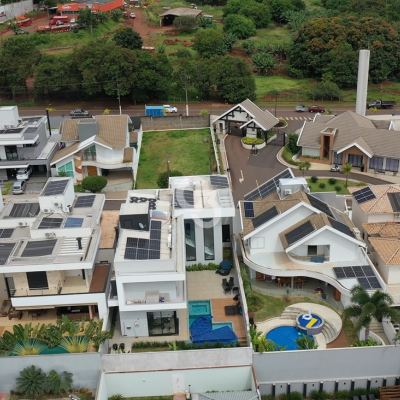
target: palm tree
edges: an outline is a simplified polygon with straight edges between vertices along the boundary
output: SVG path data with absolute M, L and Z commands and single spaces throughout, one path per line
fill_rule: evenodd
M 59 375 L 55 370 L 51 370 L 47 378 L 47 389 L 52 393 L 58 395 L 71 389 L 73 380 L 72 379 L 72 373 L 64 371 Z
M 354 303 L 344 309 L 342 315 L 344 319 L 348 319 L 352 317 L 358 318 L 355 327 L 359 331 L 363 326 L 365 329 L 365 339 L 367 340 L 369 336 L 370 324 L 373 317 L 380 320 L 384 317 L 390 318 L 394 321 L 399 321 L 399 315 L 398 311 L 391 307 L 393 300 L 391 296 L 387 293 L 377 290 L 371 295 L 361 286 L 357 285 L 351 289 L 351 302 Z
M 305 172 L 309 170 L 311 166 L 311 163 L 307 161 L 303 162 L 299 162 L 298 167 L 299 171 L 302 172 L 303 177 L 304 179 L 305 173 Z
M 352 169 L 352 164 L 348 163 L 346 163 L 342 168 L 340 172 L 346 176 L 346 181 L 345 186 L 347 189 L 348 185 L 348 177 Z
M 24 368 L 20 373 L 16 380 L 17 384 L 17 390 L 25 395 L 36 396 L 44 393 L 46 389 L 46 375 L 40 368 L 36 369 L 36 368 L 33 364 L 32 366 Z

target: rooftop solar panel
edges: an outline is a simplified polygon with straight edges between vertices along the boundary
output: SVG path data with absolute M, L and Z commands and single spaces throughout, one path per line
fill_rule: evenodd
M 259 215 L 253 219 L 253 225 L 255 229 L 264 224 L 279 214 L 275 206 L 272 207 L 272 208 Z
M 343 270 L 343 268 L 339 267 L 334 267 L 333 270 L 335 274 L 337 279 L 341 279 L 346 278 L 346 276 Z
M 39 214 L 40 208 L 39 203 L 16 203 L 18 204 L 14 204 L 8 216 L 10 218 L 24 218 L 26 217 L 31 218 L 36 216 Z
M 245 218 L 254 218 L 255 214 L 254 213 L 254 207 L 253 202 L 244 202 L 244 210 Z
M 362 277 L 358 278 L 358 281 L 359 283 L 364 289 L 369 290 L 371 289 L 371 286 L 367 278 L 360 278 Z
M 69 179 L 64 179 L 60 180 L 50 181 L 45 188 L 43 194 L 41 195 L 46 196 L 53 196 L 63 194 L 67 185 L 69 181 Z
M 60 228 L 62 224 L 63 220 L 63 218 L 43 218 L 41 222 L 38 227 L 38 229 L 45 229 Z
M 358 204 L 361 204 L 367 201 L 369 201 L 376 198 L 375 194 L 373 193 L 369 187 L 366 187 L 353 193 L 353 195 Z
M 369 277 L 367 278 L 370 285 L 372 289 L 381 289 L 381 286 L 377 278 L 375 277 Z
M 15 245 L 15 243 L 0 243 L 0 265 L 4 265 L 7 261 Z
M 88 195 L 86 196 L 79 196 L 76 201 L 75 206 L 77 208 L 87 208 L 92 207 L 95 200 L 95 195 Z
M 356 274 L 352 268 L 353 267 L 347 267 L 343 268 L 343 270 L 346 276 L 346 278 L 352 278 L 356 277 Z
M 210 178 L 211 185 L 219 187 L 227 188 L 229 187 L 228 180 L 226 176 L 216 175 L 211 175 Z
M 12 235 L 14 231 L 14 229 L 0 229 L 0 238 L 10 238 Z
M 184 209 L 187 208 L 194 208 L 194 199 L 193 190 L 189 190 L 175 189 L 175 207 Z
M 31 241 L 30 240 L 27 244 L 21 255 L 21 257 L 39 257 L 44 256 L 51 255 L 54 249 L 55 244 L 57 243 L 57 239 L 53 240 Z
M 310 221 L 305 222 L 305 223 L 291 231 L 285 234 L 288 244 L 291 245 L 296 242 L 300 240 L 314 231 L 314 227 L 312 225 Z
M 329 205 L 317 198 L 309 194 L 307 194 L 308 199 L 311 205 L 311 206 L 315 208 L 329 216 L 329 217 L 334 218 L 334 217 L 330 208 Z
M 355 236 L 354 234 L 348 226 L 331 218 L 328 217 L 330 223 L 333 229 L 334 228 L 336 230 L 349 236 L 355 238 Z
M 68 217 L 64 226 L 64 228 L 78 228 L 82 226 L 84 218 L 76 218 Z

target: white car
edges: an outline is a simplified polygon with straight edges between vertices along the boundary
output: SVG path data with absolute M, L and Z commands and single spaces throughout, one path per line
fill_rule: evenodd
M 76 23 L 76 19 L 74 18 L 73 17 L 70 21 L 71 25 L 73 23 Z
M 176 113 L 177 111 L 177 107 L 174 107 L 170 105 L 163 105 L 164 111 L 167 113 Z
M 27 168 L 19 169 L 17 172 L 16 179 L 19 180 L 29 180 L 30 176 L 32 172 L 31 166 Z
M 130 18 L 135 18 L 136 16 L 134 12 L 132 12 L 129 14 Z

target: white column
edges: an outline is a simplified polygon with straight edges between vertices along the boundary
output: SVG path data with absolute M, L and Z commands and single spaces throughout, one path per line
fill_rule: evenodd
M 366 115 L 367 92 L 368 90 L 368 74 L 369 70 L 370 50 L 360 50 L 359 55 L 358 77 L 357 86 L 356 113 L 362 116 Z

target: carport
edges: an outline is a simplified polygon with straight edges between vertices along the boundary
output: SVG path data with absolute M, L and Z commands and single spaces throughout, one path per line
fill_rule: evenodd
M 176 17 L 187 16 L 191 16 L 197 18 L 202 15 L 202 10 L 186 8 L 176 8 L 168 10 L 167 11 L 160 15 L 159 14 L 160 20 L 160 27 L 163 26 L 169 26 L 173 25 L 174 20 Z

